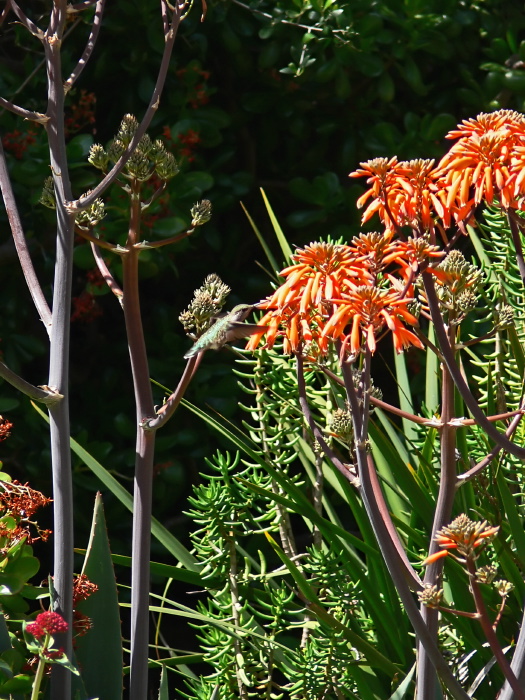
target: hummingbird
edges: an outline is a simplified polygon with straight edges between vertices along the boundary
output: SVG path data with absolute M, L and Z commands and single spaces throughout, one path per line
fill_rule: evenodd
M 249 315 L 254 308 L 253 305 L 240 304 L 236 306 L 230 311 L 223 315 L 217 317 L 212 326 L 205 331 L 197 340 L 191 348 L 185 353 L 184 358 L 188 359 L 201 352 L 211 349 L 216 350 L 222 348 L 225 344 L 241 338 L 247 337 L 254 334 L 267 329 L 267 327 L 254 324 L 243 323 L 244 319 Z

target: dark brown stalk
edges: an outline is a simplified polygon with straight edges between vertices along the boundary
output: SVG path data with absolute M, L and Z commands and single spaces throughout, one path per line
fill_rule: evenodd
M 451 425 L 454 415 L 454 382 L 445 365 L 442 374 L 441 409 L 441 419 L 444 424 L 440 432 L 440 446 L 441 468 L 438 497 L 435 510 L 429 550 L 429 555 L 435 553 L 439 548 L 435 540 L 436 535 L 439 530 L 450 522 L 454 498 L 456 490 L 456 428 Z M 437 680 L 435 669 L 424 647 L 419 644 L 418 655 L 418 662 L 417 697 L 424 698 L 435 697 Z M 440 559 L 426 567 L 424 579 L 424 584 L 439 586 L 441 579 L 444 559 Z M 438 610 L 422 605 L 421 612 L 430 634 L 437 643 L 438 623 Z M 448 330 L 448 340 L 453 350 L 455 346 L 455 326 L 450 326 Z
M 123 292 L 111 273 L 104 260 L 100 252 L 99 246 L 93 242 L 91 242 L 91 247 L 95 261 L 99 270 L 99 271 L 108 287 L 111 291 L 119 300 L 121 303 L 123 296 Z
M 429 425 L 429 419 L 421 416 L 417 416 L 385 402 L 370 395 L 369 399 L 371 404 L 388 412 L 419 424 L 425 425 Z M 323 366 L 318 368 L 331 379 L 335 382 L 342 386 L 345 386 L 344 380 L 339 377 L 329 369 Z M 440 428 L 442 424 L 440 420 L 436 423 L 432 421 L 432 427 Z
M 388 534 L 388 545 L 392 557 L 397 559 L 407 581 L 413 590 L 418 590 L 422 589 L 422 583 L 406 557 L 406 553 L 399 539 L 398 533 L 393 524 L 372 462 L 370 470 L 370 481 L 377 514 L 381 519 Z M 353 485 L 359 487 L 359 482 L 355 475 L 335 455 L 324 439 L 311 414 L 306 395 L 302 357 L 297 355 L 297 373 L 299 397 L 301 408 L 314 435 L 326 455 L 342 475 Z M 356 410 L 360 411 L 355 390 L 352 379 L 353 398 L 349 402 L 351 406 L 355 402 Z M 352 419 L 355 413 L 352 409 Z M 356 435 L 356 428 L 354 423 L 354 430 Z
M 501 446 L 497 445 L 488 453 L 486 457 L 466 472 L 458 476 L 456 485 L 457 489 L 475 477 L 488 466 L 501 450 Z M 522 402 L 522 407 L 518 414 L 514 417 L 505 434 L 507 438 L 510 438 L 516 431 L 523 417 L 523 409 L 525 406 Z
M 15 0 L 8 0 L 8 4 L 19 20 L 24 27 L 34 36 L 44 42 L 44 33 L 37 25 L 32 22 L 18 5 Z
M 439 676 L 453 698 L 457 700 L 471 700 L 452 673 L 446 661 L 439 650 L 423 619 L 406 580 L 405 571 L 401 568 L 398 553 L 392 547 L 390 536 L 376 505 L 370 476 L 373 465 L 364 447 L 358 447 L 356 453 L 362 485 L 363 502 L 367 511 L 383 556 L 393 582 L 419 642 L 423 645 Z
M 339 459 L 335 453 L 326 442 L 312 415 L 307 401 L 306 388 L 304 377 L 304 365 L 302 356 L 298 354 L 296 357 L 297 367 L 297 374 L 299 401 L 301 409 L 306 419 L 312 433 L 314 437 L 327 457 L 337 469 L 353 486 L 357 486 L 358 482 L 356 476 L 350 468 Z
M 472 559 L 468 558 L 466 564 L 470 578 L 470 586 L 483 632 L 500 668 L 509 684 L 514 692 L 516 700 L 525 700 L 525 690 L 516 677 L 503 651 L 489 617 L 476 577 L 476 568 Z
M 428 303 L 435 329 L 436 334 L 445 362 L 457 388 L 470 412 L 478 424 L 496 444 L 511 454 L 521 459 L 525 459 L 525 448 L 520 447 L 511 441 L 494 427 L 484 414 L 470 390 L 456 361 L 447 336 L 447 332 L 440 313 L 439 304 L 431 273 L 424 272 L 422 276 Z
M 172 416 L 179 405 L 182 398 L 202 359 L 203 353 L 199 353 L 188 359 L 184 372 L 176 389 L 168 398 L 164 404 L 157 410 L 155 417 L 143 421 L 142 425 L 145 430 L 156 430 L 164 425 Z
M 27 382 L 11 370 L 2 362 L 0 362 L 0 376 L 9 383 L 23 393 L 33 400 L 43 403 L 48 406 L 55 404 L 63 398 L 61 394 L 49 388 L 37 387 Z
M 407 579 L 407 571 L 388 526 L 388 521 L 378 505 L 377 498 L 379 494 L 375 485 L 377 478 L 373 461 L 367 450 L 368 413 L 363 413 L 355 420 L 354 411 L 360 411 L 357 393 L 351 380 L 351 373 L 347 365 L 345 383 L 350 389 L 348 397 L 353 414 L 355 439 L 355 451 L 361 483 L 361 492 L 364 504 L 381 551 L 395 587 L 401 599 L 419 642 L 423 645 L 439 676 L 454 698 L 465 699 L 469 697 L 454 677 L 447 663 L 437 647 L 435 638 L 431 635 L 419 611 L 410 589 Z M 368 347 L 365 351 L 362 379 L 364 403 L 366 408 L 366 397 L 370 389 L 370 366 L 371 354 Z M 345 374 L 345 363 L 343 363 L 343 371 Z

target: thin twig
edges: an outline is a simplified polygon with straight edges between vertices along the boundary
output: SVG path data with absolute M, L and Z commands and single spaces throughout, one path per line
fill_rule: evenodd
M 122 290 L 111 273 L 100 251 L 98 244 L 91 242 L 91 247 L 96 264 L 106 284 L 111 291 L 119 300 L 122 304 L 123 292 Z
M 9 0 L 9 4 L 11 8 L 25 28 L 33 35 L 40 40 L 44 42 L 44 33 L 37 25 L 32 22 L 18 5 L 15 0 Z
M 63 399 L 63 395 L 56 390 L 49 387 L 42 386 L 38 387 L 31 384 L 22 378 L 10 369 L 2 362 L 0 362 L 0 376 L 9 383 L 23 393 L 35 401 L 41 402 L 49 407 Z
M 466 565 L 469 573 L 471 590 L 479 616 L 479 620 L 485 636 L 501 670 L 514 692 L 516 700 L 525 700 L 525 692 L 522 686 L 516 677 L 503 651 L 488 615 L 486 607 L 479 586 L 476 576 L 476 570 L 475 565 L 471 558 L 467 558 Z
M 101 25 L 102 18 L 104 10 L 105 0 L 98 0 L 96 3 L 96 8 L 91 30 L 83 53 L 76 66 L 64 84 L 64 89 L 67 93 L 83 71 L 94 49 L 97 40 Z M 93 3 L 89 0 L 87 7 L 90 7 Z M 74 12 L 79 11 L 76 5 Z
M 502 449 L 500 445 L 496 445 L 487 455 L 486 457 L 466 472 L 457 476 L 456 489 L 474 478 L 489 465 Z M 524 415 L 523 409 L 525 409 L 525 401 L 523 401 L 520 410 L 514 418 L 507 429 L 505 434 L 507 438 L 511 437 L 517 429 Z
M 436 552 L 439 548 L 435 538 L 438 531 L 450 522 L 453 504 L 456 491 L 456 429 L 453 425 L 454 413 L 454 381 L 445 365 L 442 372 L 441 409 L 441 418 L 444 424 L 440 434 L 440 456 L 441 468 L 438 497 L 435 508 L 430 541 L 429 554 Z M 419 649 L 417 691 L 417 697 L 430 698 L 435 696 L 437 679 L 435 670 L 424 647 L 421 645 Z M 439 586 L 442 574 L 444 561 L 440 559 L 426 567 L 423 584 Z M 430 633 L 437 642 L 438 626 L 438 610 L 421 604 L 421 612 Z M 449 336 L 448 340 L 454 353 L 455 351 L 455 329 L 452 325 L 448 329 Z
M 25 279 L 37 311 L 49 335 L 51 331 L 52 321 L 52 315 L 35 272 L 28 248 L 11 184 L 2 143 L 0 138 L 0 186 L 15 245 Z
M 89 193 L 77 200 L 68 202 L 68 211 L 76 213 L 87 208 L 114 182 L 132 155 L 149 126 L 159 106 L 161 94 L 164 86 L 178 28 L 180 21 L 180 8 L 176 5 L 178 9 L 174 13 L 167 37 L 156 84 L 146 112 L 134 136 L 126 150 L 100 183 Z
M 177 387 L 162 406 L 156 412 L 155 417 L 147 419 L 142 422 L 143 430 L 154 431 L 163 426 L 173 415 L 183 397 L 188 386 L 194 376 L 197 369 L 203 357 L 203 353 L 198 353 L 188 359 L 184 372 Z
M 49 118 L 49 117 L 41 113 L 25 109 L 4 98 L 0 97 L 0 106 L 9 111 L 21 117 L 25 120 L 31 121 L 42 124 L 46 124 Z

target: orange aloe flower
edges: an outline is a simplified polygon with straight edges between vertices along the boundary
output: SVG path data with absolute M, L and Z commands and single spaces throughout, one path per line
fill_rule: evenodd
M 363 280 L 367 273 L 366 269 L 357 263 L 355 253 L 347 246 L 328 243 L 312 243 L 303 249 L 298 249 L 292 257 L 294 264 L 281 271 L 280 276 L 287 279 L 267 300 L 258 304 L 258 308 L 269 309 L 260 323 L 270 326 L 266 334 L 266 346 L 271 348 L 279 334 L 285 337 L 285 352 L 297 351 L 302 343 L 310 343 L 317 338 L 330 311 L 332 298 L 340 297 L 347 279 Z M 255 350 L 265 332 L 251 336 L 247 346 L 247 350 Z
M 442 549 L 426 558 L 423 562 L 424 565 L 428 565 L 439 559 L 448 555 L 450 549 L 457 549 L 459 554 L 464 557 L 471 558 L 476 558 L 476 550 L 480 545 L 489 541 L 487 538 L 492 538 L 499 532 L 499 526 L 492 527 L 488 525 L 487 521 L 477 522 L 470 520 L 465 514 L 461 514 L 447 527 L 443 527 L 437 534 L 435 540 Z
M 464 120 L 457 130 L 448 133 L 447 138 L 459 138 L 459 140 L 441 160 L 436 171 L 436 195 L 450 207 L 457 222 L 468 220 L 472 216 L 474 208 L 483 201 L 491 204 L 497 196 L 504 208 L 521 208 L 522 204 L 519 200 L 525 191 L 523 169 L 525 162 L 525 117 L 511 110 L 500 110 L 493 113 L 481 113 L 474 119 Z
M 356 201 L 359 209 L 372 197 L 372 201 L 362 215 L 362 223 L 366 222 L 377 211 L 387 232 L 406 226 L 418 231 L 432 231 L 435 226 L 435 216 L 441 218 L 445 226 L 450 226 L 450 217 L 448 209 L 442 199 L 436 196 L 434 161 L 419 159 L 399 163 L 395 157 L 390 159 L 378 158 L 361 164 L 361 169 L 351 173 L 350 177 L 368 176 L 367 182 L 372 186 Z
M 374 353 L 378 334 L 391 331 L 393 336 L 395 351 L 400 352 L 411 345 L 422 347 L 421 341 L 406 325 L 417 325 L 417 320 L 405 307 L 414 300 L 411 279 L 406 270 L 425 259 L 437 256 L 436 248 L 427 243 L 408 242 L 401 244 L 392 241 L 393 231 L 382 236 L 377 233 L 359 235 L 349 246 L 315 243 L 297 251 L 293 257 L 294 263 L 280 273 L 287 280 L 268 298 L 257 306 L 268 310 L 259 323 L 269 328 L 248 339 L 247 350 L 254 350 L 266 334 L 266 347 L 272 348 L 278 335 L 284 337 L 284 352 L 296 352 L 308 343 L 310 355 L 327 354 L 329 343 L 340 341 L 355 355 L 366 346 Z M 385 268 L 394 263 L 400 266 L 401 279 L 385 273 Z
M 404 324 L 417 325 L 417 319 L 403 307 L 413 301 L 412 297 L 401 297 L 398 292 L 383 290 L 375 286 L 360 285 L 348 290 L 341 299 L 335 301 L 338 307 L 324 327 L 320 339 L 320 348 L 326 350 L 328 340 L 343 340 L 345 347 L 349 347 L 352 354 L 359 353 L 365 343 L 371 352 L 375 352 L 377 335 L 386 328 L 392 332 L 396 352 L 401 353 L 403 349 L 412 345 L 422 348 L 422 344 L 415 334 L 407 329 Z M 344 331 L 350 325 L 350 333 Z

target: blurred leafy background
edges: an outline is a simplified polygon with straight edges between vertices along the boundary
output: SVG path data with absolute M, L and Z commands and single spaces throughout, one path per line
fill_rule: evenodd
M 525 19 L 522 2 L 489 0 L 351 0 L 209 0 L 204 22 L 197 6 L 181 27 L 163 98 L 149 133 L 164 140 L 178 158 L 182 170 L 146 218 L 153 240 L 186 229 L 192 204 L 206 196 L 213 202 L 213 220 L 177 247 L 144 253 L 142 264 L 144 318 L 153 379 L 173 390 L 183 368 L 182 356 L 190 343 L 177 319 L 206 275 L 215 272 L 232 288 L 231 303 L 254 302 L 270 292 L 263 254 L 241 207 L 241 199 L 279 258 L 259 189 L 263 187 L 291 243 L 301 245 L 326 236 L 349 238 L 360 229 L 355 199 L 363 190 L 346 177 L 362 160 L 396 154 L 400 159 L 439 157 L 445 150 L 443 135 L 460 120 L 499 107 L 525 109 Z M 134 410 L 121 309 L 98 279 L 89 247 L 79 239 L 75 257 L 72 339 L 72 429 L 74 437 L 131 489 L 134 452 Z M 107 143 L 128 111 L 140 118 L 149 100 L 162 50 L 161 24 L 156 0 L 109 1 L 95 54 L 68 99 L 69 154 L 76 195 L 96 185 L 97 173 L 85 160 L 92 142 Z M 41 129 L 2 111 L 0 128 L 23 221 L 38 273 L 49 286 L 52 276 L 53 216 L 38 202 L 49 168 L 45 139 Z M 192 481 L 221 441 L 183 409 L 158 437 L 154 514 L 186 542 L 190 522 L 183 513 Z M 0 255 L 3 306 L 0 318 L 0 351 L 7 364 L 38 385 L 46 374 L 45 335 L 18 267 L 4 209 L 0 211 Z M 15 422 L 13 437 L 0 448 L 7 472 L 47 494 L 51 492 L 46 427 L 25 400 L 3 383 L 0 399 L 0 412 Z M 0 94 L 30 109 L 45 111 L 45 72 L 40 46 L 14 21 L 5 22 L 0 39 Z M 187 396 L 197 405 L 214 409 L 231 420 L 236 414 L 239 395 L 230 352 L 208 353 Z M 88 534 L 92 498 L 99 485 L 80 461 L 75 461 L 75 497 L 87 506 L 75 508 L 80 546 Z M 108 493 L 106 504 L 113 551 L 127 553 L 130 516 Z M 106 199 L 105 233 L 114 240 L 126 234 L 126 211 L 116 188 Z M 89 32 L 86 20 L 73 18 L 64 48 L 65 73 L 74 66 Z M 36 22 L 47 14 L 48 0 L 26 0 L 24 9 Z M 387 392 L 390 380 L 387 369 L 375 382 Z M 417 384 L 417 365 L 410 372 Z

